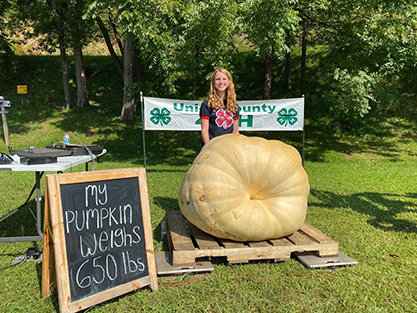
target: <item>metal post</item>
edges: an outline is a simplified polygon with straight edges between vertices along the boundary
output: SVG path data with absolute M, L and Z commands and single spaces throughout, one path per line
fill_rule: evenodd
M 146 157 L 145 132 L 145 128 L 144 111 L 144 99 L 142 91 L 140 93 L 141 110 L 142 126 L 143 151 L 144 165 L 145 170 L 146 168 Z
M 304 128 L 303 126 L 302 139 L 302 165 L 304 168 L 304 163 L 305 155 L 304 157 L 305 149 L 305 133 Z
M 43 239 L 43 233 L 41 223 L 41 199 L 42 201 L 40 194 L 40 182 L 43 172 L 42 173 L 38 172 L 36 172 L 36 200 L 35 198 L 36 206 L 37 214 L 36 212 L 37 219 L 36 217 L 37 223 L 37 230 L 39 237 Z
M 36 196 L 35 200 L 36 204 L 36 222 L 38 236 L 30 236 L 8 237 L 0 237 L 0 243 L 22 242 L 35 241 L 43 241 L 43 233 L 41 225 L 41 208 L 40 185 L 40 181 L 42 177 L 44 172 L 36 172 L 36 181 L 27 199 L 24 204 L 19 207 L 8 214 L 0 218 L 0 222 L 17 212 L 21 209 L 26 205 L 27 205 L 33 193 L 36 191 Z
M 305 150 L 305 122 L 304 124 L 305 118 L 305 96 L 304 94 L 302 95 L 303 101 L 304 111 L 303 124 L 302 141 L 302 165 L 304 168 Z

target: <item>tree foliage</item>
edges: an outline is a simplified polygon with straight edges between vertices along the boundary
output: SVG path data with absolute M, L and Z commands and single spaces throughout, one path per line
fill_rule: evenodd
M 214 67 L 231 67 L 231 61 L 236 55 L 235 39 L 237 32 L 237 6 L 234 0 L 206 0 L 204 1 L 189 1 L 184 7 L 181 26 L 176 30 L 176 61 L 178 70 L 183 72 L 191 78 L 193 82 L 191 98 L 195 98 L 196 81 L 199 77 L 203 77 L 212 72 Z
M 287 45 L 287 38 L 289 34 L 294 33 L 299 22 L 299 18 L 291 5 L 295 4 L 298 1 L 292 0 L 251 0 L 240 2 L 240 12 L 242 28 L 242 32 L 253 46 L 259 56 L 265 59 L 264 76 L 264 85 L 263 98 L 270 99 L 271 90 L 273 58 L 282 59 L 290 49 Z
M 415 63 L 416 57 L 416 11 L 412 1 L 359 0 L 355 1 L 329 1 L 321 0 L 300 2 L 298 9 L 303 20 L 308 24 L 311 42 L 323 44 L 328 48 L 328 63 L 326 67 L 331 83 L 330 87 L 324 98 L 331 107 L 335 115 L 347 118 L 362 117 L 373 107 L 390 106 L 398 104 L 399 100 L 397 87 L 403 69 Z M 326 16 L 325 21 L 321 16 Z
M 313 47 L 320 46 L 326 49 L 326 62 L 320 65 L 319 71 L 326 79 L 327 88 L 320 93 L 323 104 L 331 107 L 331 111 L 337 118 L 352 118 L 364 116 L 372 109 L 399 104 L 401 94 L 408 88 L 408 94 L 417 94 L 416 79 L 412 73 L 416 65 L 416 25 L 416 1 L 407 0 L 207 0 L 100 0 L 76 0 L 55 0 L 64 8 L 67 3 L 78 9 L 77 27 L 82 30 L 80 40 L 82 45 L 97 34 L 94 21 L 109 21 L 99 25 L 104 35 L 109 27 L 107 42 L 116 37 L 132 36 L 133 63 L 139 62 L 140 78 L 126 87 L 132 94 L 141 89 L 149 95 L 154 95 L 175 96 L 179 79 L 191 81 L 190 98 L 195 98 L 197 80 L 210 75 L 215 67 L 226 66 L 233 72 L 232 62 L 237 56 L 239 41 L 246 40 L 249 46 L 264 63 L 264 97 L 269 98 L 272 78 L 272 64 L 282 63 L 283 57 L 297 46 Z M 31 30 L 24 36 L 44 36 L 42 42 L 46 50 L 51 51 L 56 47 L 57 38 L 55 12 L 50 10 L 50 1 L 44 0 L 0 0 L 2 19 L 7 18 L 7 28 Z M 11 40 L 5 34 L 6 25 L 0 25 L 0 58 L 10 52 Z M 69 21 L 65 20 L 65 46 L 74 47 L 74 37 L 68 36 L 72 32 Z M 306 58 L 302 58 L 302 67 L 308 65 L 308 48 Z M 117 56 L 113 53 L 114 60 L 118 62 Z M 29 27 L 21 28 L 23 22 Z
M 8 61 L 13 54 L 13 51 L 7 39 L 7 35 L 5 31 L 6 27 L 6 17 L 1 15 L 3 13 L 0 13 L 0 61 L 0 65 L 9 63 Z M 6 0 L 0 0 L 0 12 L 7 12 L 8 9 L 10 5 L 8 1 Z M 0 72 L 0 78 L 5 75 L 1 70 Z
M 286 39 L 288 35 L 295 32 L 300 20 L 297 13 L 292 6 L 298 1 L 294 0 L 251 0 L 240 3 L 240 13 L 242 24 L 242 32 L 252 44 L 254 48 L 261 57 L 265 57 L 273 46 L 275 53 L 278 58 L 282 58 L 287 50 Z

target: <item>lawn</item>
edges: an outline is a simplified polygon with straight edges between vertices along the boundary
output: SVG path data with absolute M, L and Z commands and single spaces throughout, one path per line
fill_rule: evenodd
M 417 146 L 415 142 L 417 126 L 415 109 L 398 108 L 388 112 L 375 112 L 367 118 L 367 123 L 354 131 L 346 132 L 337 129 L 330 121 L 307 116 L 305 132 L 305 169 L 309 177 L 311 190 L 308 200 L 307 222 L 339 243 L 339 250 L 359 262 L 356 266 L 331 268 L 315 270 L 305 268 L 296 259 L 280 262 L 263 261 L 232 265 L 220 258 L 213 258 L 214 273 L 198 276 L 158 277 L 160 286 L 154 293 L 147 287 L 87 309 L 88 312 L 337 312 L 417 312 L 417 184 Z M 65 131 L 71 131 L 84 143 L 104 146 L 108 151 L 98 164 L 98 170 L 137 167 L 143 167 L 142 133 L 140 121 L 125 123 L 119 122 L 120 104 L 112 100 L 120 98 L 120 83 L 106 81 L 104 69 L 92 80 L 91 107 L 66 110 L 59 103 L 61 86 L 50 81 L 60 82 L 59 71 L 39 74 L 43 62 L 59 66 L 59 59 L 38 59 L 39 67 L 29 69 L 30 80 L 21 82 L 17 77 L 12 77 L 4 87 L 3 96 L 14 103 L 7 116 L 10 135 L 10 145 L 15 149 L 44 146 L 61 139 Z M 182 178 L 200 149 L 200 141 L 198 132 L 150 132 L 146 133 L 147 151 L 147 177 L 154 247 L 156 251 L 166 251 L 168 247 L 166 237 L 161 235 L 161 222 L 168 210 L 179 210 L 177 198 Z M 0 243 L 0 273 L 3 282 L 0 286 L 0 312 L 59 312 L 58 297 L 56 290 L 46 299 L 41 298 L 42 264 L 30 260 L 14 266 L 13 261 L 34 246 L 42 253 L 42 242 Z M 0 216 L 5 214 L 25 201 L 34 180 L 34 173 L 1 172 Z M 36 231 L 31 211 L 36 205 L 32 198 L 27 207 L 0 224 L 0 236 L 32 234 Z M 301 133 L 247 133 L 246 135 L 278 139 L 293 145 L 301 151 Z M 15 84 L 28 84 L 29 94 L 24 99 L 22 113 L 21 99 L 15 92 Z M 86 58 L 88 66 L 105 66 L 105 62 Z M 7 148 L 1 139 L 0 152 L 7 152 Z M 68 172 L 83 171 L 84 167 L 80 166 Z

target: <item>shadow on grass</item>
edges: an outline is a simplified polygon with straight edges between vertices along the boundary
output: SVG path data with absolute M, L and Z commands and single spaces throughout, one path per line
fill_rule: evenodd
M 37 230 L 36 219 L 36 200 L 31 200 L 26 204 L 19 208 L 20 209 L 0 222 L 0 237 L 10 237 L 33 236 L 38 236 Z M 11 212 L 17 208 L 10 208 L 9 212 L 7 212 L 3 215 L 0 218 Z M 43 216 L 41 212 L 41 217 Z
M 199 132 L 163 131 L 145 131 L 145 148 L 143 144 L 143 134 L 140 120 L 124 123 L 115 115 L 111 116 L 97 113 L 97 108 L 74 109 L 66 114 L 56 125 L 64 130 L 68 129 L 78 133 L 92 133 L 91 138 L 105 138 L 100 141 L 96 139 L 87 143 L 104 146 L 109 152 L 107 157 L 115 161 L 124 161 L 128 160 L 141 166 L 144 164 L 144 149 L 146 154 L 146 164 L 150 166 L 160 165 L 177 166 L 189 166 L 200 151 L 201 136 Z M 323 162 L 329 151 L 340 153 L 349 156 L 356 154 L 370 155 L 385 158 L 391 161 L 399 161 L 405 156 L 413 157 L 417 155 L 412 148 L 407 148 L 410 142 L 417 138 L 417 124 L 411 121 L 406 121 L 394 117 L 382 125 L 378 121 L 382 116 L 378 116 L 374 121 L 370 119 L 369 123 L 355 133 L 345 133 L 337 129 L 332 125 L 326 125 L 324 121 L 305 126 L 304 161 Z M 280 140 L 296 147 L 302 155 L 303 149 L 302 132 L 245 132 L 240 133 L 249 136 L 258 136 L 268 139 Z M 80 115 L 85 115 L 81 119 Z
M 340 195 L 331 192 L 312 189 L 310 193 L 319 200 L 309 202 L 309 206 L 311 206 L 328 209 L 343 208 L 347 210 L 352 210 L 364 215 L 369 215 L 370 217 L 366 222 L 374 227 L 385 231 L 406 232 L 408 233 L 417 232 L 417 223 L 399 217 L 399 215 L 406 213 L 417 213 L 417 194 L 408 194 L 404 196 L 396 194 L 382 193 L 374 193 L 370 192 L 358 193 L 347 196 Z M 157 197 L 153 199 L 154 203 L 166 212 L 170 211 L 179 210 L 178 200 L 173 198 L 163 197 Z
M 155 204 L 165 211 L 167 212 L 170 211 L 177 211 L 181 208 L 179 208 L 178 199 L 171 198 L 165 197 L 155 197 L 153 200 L 154 204 Z
M 342 208 L 348 210 L 352 210 L 364 215 L 370 216 L 366 223 L 376 228 L 386 231 L 413 233 L 417 233 L 417 225 L 415 222 L 401 218 L 399 215 L 409 213 L 417 213 L 416 204 L 417 194 L 409 194 L 403 195 L 387 193 L 378 193 L 368 192 L 352 194 L 347 196 L 341 195 L 331 192 L 313 189 L 309 192 L 319 201 L 310 201 L 309 206 L 329 209 Z
M 10 133 L 27 135 L 30 143 L 40 140 L 29 136 L 41 137 L 45 134 L 35 132 L 31 127 L 32 121 L 45 122 L 52 121 L 59 129 L 85 135 L 87 143 L 103 146 L 109 151 L 105 158 L 114 161 L 128 161 L 140 166 L 144 164 L 143 140 L 139 106 L 137 112 L 137 121 L 121 122 L 120 117 L 123 95 L 123 84 L 109 56 L 86 56 L 85 61 L 86 73 L 88 77 L 89 95 L 92 106 L 65 111 L 62 101 L 63 95 L 59 56 L 42 57 L 22 56 L 15 59 L 16 72 L 5 82 L 5 91 L 9 93 L 13 104 L 9 122 Z M 333 151 L 349 155 L 356 153 L 370 153 L 395 161 L 400 158 L 401 153 L 415 156 L 415 153 L 405 150 L 399 152 L 399 145 L 403 147 L 417 138 L 416 110 L 413 106 L 393 108 L 389 111 L 377 110 L 360 119 L 360 123 L 349 121 L 335 121 L 330 114 L 331 104 L 325 103 L 320 97 L 322 88 L 328 88 L 324 77 L 310 75 L 309 90 L 306 96 L 305 111 L 305 161 L 323 162 L 327 152 Z M 147 165 L 158 165 L 181 166 L 191 164 L 200 149 L 200 132 L 177 132 L 145 131 Z M 234 73 L 239 99 L 258 99 L 262 92 L 261 63 L 254 53 L 242 54 L 235 67 Z M 275 69 L 276 73 L 271 97 L 277 99 L 300 96 L 297 89 L 286 90 L 283 78 L 283 65 L 277 63 Z M 300 152 L 302 151 L 300 135 L 283 132 L 263 132 L 259 133 L 243 132 L 271 139 L 278 139 L 295 146 Z M 183 89 L 179 90 L 177 95 L 168 95 L 155 89 L 155 96 L 182 99 L 189 98 L 190 82 L 182 81 Z M 20 113 L 20 96 L 15 94 L 16 84 L 27 84 L 29 93 L 24 99 L 24 113 Z M 204 97 L 209 83 L 201 76 L 198 87 L 202 89 L 200 96 Z M 320 59 L 322 53 L 318 50 L 310 56 Z M 71 86 L 72 100 L 76 99 L 75 86 Z M 70 57 L 70 71 L 73 72 L 73 61 Z M 310 74 L 318 73 L 316 68 L 312 68 Z M 299 77 L 296 70 L 293 77 Z M 294 87 L 299 83 L 294 81 Z

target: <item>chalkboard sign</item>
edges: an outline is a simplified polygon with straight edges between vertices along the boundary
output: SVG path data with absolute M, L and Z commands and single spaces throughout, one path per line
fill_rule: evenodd
M 154 291 L 157 287 L 156 274 L 145 172 L 143 168 L 52 175 L 46 176 L 48 206 L 51 222 L 58 293 L 61 312 L 75 312 L 133 290 L 149 285 Z

